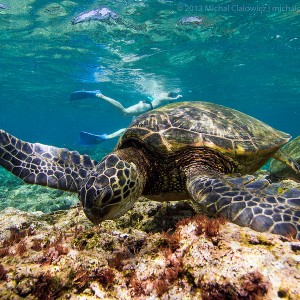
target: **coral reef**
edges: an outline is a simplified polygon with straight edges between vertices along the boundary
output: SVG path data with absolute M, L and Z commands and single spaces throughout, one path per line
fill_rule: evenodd
M 278 299 L 282 298 L 300 299 L 300 242 L 291 240 L 270 234 L 257 233 L 247 228 L 241 228 L 222 219 L 210 219 L 202 215 L 194 216 L 187 202 L 169 203 L 156 203 L 142 198 L 129 213 L 115 221 L 106 221 L 96 227 L 88 221 L 80 206 L 64 211 L 59 211 L 49 214 L 26 212 L 10 208 L 1 212 L 0 225 L 1 260 L 0 269 L 0 299 L 94 299 Z
M 75 196 L 45 188 L 24 185 L 9 174 L 4 176 L 0 170 L 0 194 L 3 210 L 0 215 L 0 299 L 138 299 L 267 299 L 300 299 L 300 241 L 269 234 L 259 233 L 247 228 L 242 228 L 223 219 L 211 219 L 203 215 L 196 215 L 188 201 L 161 203 L 142 198 L 136 204 L 132 210 L 117 220 L 103 222 L 98 227 L 90 223 L 84 214 Z M 276 187 L 278 194 L 289 188 L 300 188 L 300 184 L 287 180 L 280 183 Z M 256 176 L 264 178 L 269 174 L 265 171 L 260 171 Z M 10 204 L 16 208 L 6 208 Z M 62 199 L 68 199 L 67 205 Z
M 3 169 L 0 169 L 0 211 L 8 207 L 14 207 L 22 210 L 29 211 L 41 211 L 45 213 L 50 213 L 50 212 L 64 209 L 68 209 L 79 201 L 76 195 L 58 190 L 53 190 L 40 186 L 29 185 L 25 185 L 21 180 Z

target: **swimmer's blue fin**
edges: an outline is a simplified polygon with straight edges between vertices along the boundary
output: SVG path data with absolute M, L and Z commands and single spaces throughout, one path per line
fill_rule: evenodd
M 99 144 L 107 140 L 107 135 L 105 134 L 97 135 L 90 133 L 82 131 L 80 133 L 80 138 L 79 142 L 82 146 L 86 146 Z
M 87 98 L 92 98 L 96 97 L 96 95 L 101 93 L 101 91 L 100 90 L 96 90 L 94 91 L 77 91 L 71 94 L 70 99 L 70 101 L 74 101 Z

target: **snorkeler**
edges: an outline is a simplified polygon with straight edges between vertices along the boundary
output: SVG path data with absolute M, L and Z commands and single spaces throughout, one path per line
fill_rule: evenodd
M 168 103 L 177 100 L 183 96 L 174 92 L 168 93 L 160 93 L 159 96 L 153 99 L 149 99 L 143 100 L 131 106 L 126 108 L 118 101 L 106 96 L 102 94 L 100 90 L 95 91 L 77 91 L 71 94 L 70 100 L 72 101 L 87 98 L 97 97 L 109 103 L 118 109 L 123 113 L 127 115 L 135 116 L 151 110 L 158 107 Z
M 126 115 L 130 115 L 135 116 L 151 110 L 158 107 L 163 105 L 175 101 L 183 96 L 174 92 L 166 93 L 160 93 L 159 96 L 152 100 L 151 99 L 143 100 L 131 106 L 126 108 L 118 101 L 104 95 L 98 90 L 95 91 L 77 91 L 71 94 L 70 101 L 80 100 L 80 99 L 97 97 L 109 103 L 118 109 Z M 97 135 L 90 133 L 82 131 L 80 133 L 80 145 L 91 145 L 98 144 L 110 139 L 121 136 L 127 128 L 122 128 L 110 134 L 103 134 Z

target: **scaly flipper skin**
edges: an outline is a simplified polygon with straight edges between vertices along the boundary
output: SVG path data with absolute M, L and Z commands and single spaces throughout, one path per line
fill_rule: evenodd
M 269 232 L 281 235 L 294 237 L 300 240 L 300 191 L 295 189 L 291 189 L 280 195 L 274 193 L 277 189 L 275 185 L 269 184 L 268 180 L 255 180 L 255 177 L 250 175 L 236 178 L 225 176 L 224 177 L 207 175 L 196 175 L 189 176 L 187 182 L 187 189 L 195 203 L 201 210 L 212 216 L 222 216 L 228 219 L 228 220 L 241 226 L 246 226 L 260 232 Z
M 286 179 L 292 179 L 298 182 L 300 182 L 300 171 L 297 172 L 297 170 L 289 168 L 285 162 L 279 161 L 275 159 L 272 159 L 270 163 L 270 178 L 275 181 Z M 283 152 L 285 153 L 300 165 L 300 136 L 299 136 L 294 139 L 283 146 L 282 151 Z
M 2 130 L 0 130 L 0 165 L 27 183 L 41 185 L 72 192 L 77 192 L 81 181 L 86 177 L 88 172 L 94 168 L 97 162 L 92 160 L 88 155 L 80 155 L 77 151 L 72 151 L 62 148 L 58 148 L 37 143 L 28 143 L 16 138 Z
M 280 149 L 273 155 L 273 158 L 283 163 L 287 166 L 289 166 L 299 177 L 300 175 L 300 166 L 298 162 L 290 157 L 289 155 Z

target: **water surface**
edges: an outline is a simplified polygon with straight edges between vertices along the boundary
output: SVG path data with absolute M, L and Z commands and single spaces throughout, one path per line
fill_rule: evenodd
M 295 136 L 299 135 L 300 93 L 299 61 L 300 51 L 299 1 L 254 1 L 252 5 L 247 1 L 105 1 L 6 1 L 2 0 L 5 9 L 0 9 L 0 70 L 1 95 L 0 127 L 23 139 L 61 146 L 78 148 L 78 132 L 82 130 L 98 133 L 107 133 L 129 124 L 132 118 L 123 116 L 108 104 L 91 99 L 70 104 L 69 97 L 73 91 L 84 89 L 89 90 L 99 89 L 105 94 L 121 101 L 127 107 L 148 96 L 154 96 L 163 91 L 179 91 L 183 96 L 183 100 L 202 100 L 215 102 L 243 111 Z M 94 21 L 72 25 L 73 18 L 81 13 L 105 5 L 119 15 L 121 22 L 106 23 Z M 203 23 L 195 25 L 181 25 L 179 19 L 190 16 L 203 17 Z M 113 147 L 114 141 L 101 146 L 108 151 Z

